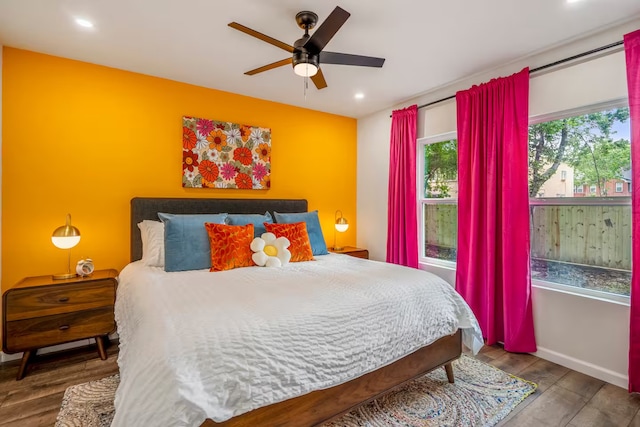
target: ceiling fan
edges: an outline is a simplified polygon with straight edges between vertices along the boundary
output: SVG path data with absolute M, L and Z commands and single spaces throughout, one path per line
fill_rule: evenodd
M 313 35 L 309 35 L 309 30 L 313 29 L 318 21 L 318 14 L 308 11 L 303 11 L 296 14 L 296 22 L 305 32 L 303 36 L 295 42 L 293 46 L 234 22 L 227 24 L 233 28 L 292 53 L 291 57 L 245 72 L 246 75 L 252 75 L 292 63 L 295 74 L 305 77 L 310 77 L 317 89 L 324 89 L 327 85 L 319 64 L 333 64 L 375 67 L 379 68 L 383 66 L 385 59 L 381 58 L 323 51 L 324 48 L 351 15 L 340 7 L 336 7 L 320 26 L 314 31 Z

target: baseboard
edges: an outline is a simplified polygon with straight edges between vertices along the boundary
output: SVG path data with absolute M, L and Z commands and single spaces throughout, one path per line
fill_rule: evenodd
M 38 350 L 37 354 L 44 354 L 76 348 L 96 343 L 93 339 L 84 339 L 86 340 L 81 340 L 58 345 L 44 348 Z M 22 353 L 7 354 L 0 351 L 0 363 L 3 363 L 15 360 L 22 359 Z M 113 333 L 108 336 L 112 340 L 118 340 L 118 333 Z
M 601 380 L 626 389 L 628 388 L 628 376 L 579 359 L 538 346 L 538 351 L 534 355 L 540 358 L 553 362 L 571 369 L 578 372 L 597 378 Z
M 22 357 L 22 353 L 11 354 L 7 354 L 3 352 L 0 351 L 0 363 L 3 363 L 18 359 Z

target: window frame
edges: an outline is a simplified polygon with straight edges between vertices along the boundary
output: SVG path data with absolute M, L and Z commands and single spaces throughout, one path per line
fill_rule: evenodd
M 453 139 L 458 139 L 456 130 L 440 134 L 418 138 L 416 147 L 418 159 L 417 168 L 416 190 L 418 195 L 416 207 L 417 211 L 419 256 L 419 265 L 429 265 L 455 271 L 457 267 L 457 262 L 428 257 L 424 256 L 424 242 L 425 242 L 423 210 L 424 204 L 458 204 L 458 199 L 425 199 L 424 194 L 424 149 L 425 145 Z M 538 278 L 532 278 L 532 285 L 537 288 L 548 289 L 564 293 L 628 306 L 630 302 L 630 296 L 583 288 L 552 282 L 548 282 Z M 528 126 L 548 121 L 561 119 L 611 109 L 628 107 L 629 103 L 626 97 L 601 103 L 591 104 L 587 106 L 529 117 Z M 529 198 L 529 207 L 537 205 L 547 206 L 552 205 L 608 204 L 631 205 L 630 197 L 621 199 L 620 197 L 598 198 L 580 197 L 570 196 L 572 197 L 543 199 Z M 578 186 L 582 191 L 575 191 L 575 193 L 584 195 L 588 193 L 584 184 L 575 186 L 577 190 Z
M 619 108 L 629 108 L 629 98 L 619 98 L 610 101 L 588 105 L 582 107 L 534 116 L 530 116 L 528 126 L 554 120 L 559 120 L 571 117 L 593 113 L 605 110 Z M 569 285 L 545 281 L 538 278 L 532 278 L 532 285 L 541 288 L 554 290 L 570 294 L 626 305 L 630 305 L 630 296 L 589 289 L 581 288 Z M 594 205 L 620 205 L 631 206 L 631 197 L 603 197 L 601 196 L 597 198 L 583 197 L 576 197 L 541 199 L 529 198 L 529 207 L 540 206 L 551 206 Z M 583 192 L 578 194 L 598 194 L 584 191 L 584 184 L 582 184 Z M 533 227 L 532 222 L 529 227 Z
M 418 138 L 416 146 L 418 160 L 416 163 L 418 169 L 416 182 L 417 190 L 417 208 L 418 234 L 419 254 L 418 252 L 419 264 L 428 264 L 452 269 L 456 268 L 457 262 L 435 258 L 425 256 L 424 244 L 425 240 L 424 219 L 424 205 L 429 204 L 458 204 L 458 198 L 443 199 L 429 198 L 424 197 L 424 188 L 422 188 L 425 179 L 424 146 L 454 139 L 457 139 L 457 132 L 453 131 L 426 137 Z

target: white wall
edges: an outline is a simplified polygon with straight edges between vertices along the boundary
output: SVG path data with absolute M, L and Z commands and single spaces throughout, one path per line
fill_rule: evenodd
M 534 285 L 533 289 L 534 319 L 538 349 L 537 356 L 601 379 L 627 389 L 628 380 L 629 325 L 630 313 L 628 305 L 605 301 L 578 295 L 574 295 L 538 286 Z
M 534 283 L 534 319 L 539 350 L 537 355 L 626 388 L 629 327 L 629 306 L 544 288 Z M 369 248 L 371 259 L 384 260 L 386 255 L 387 194 L 390 122 L 389 116 L 392 110 L 414 104 L 423 104 L 452 95 L 456 92 L 499 76 L 509 75 L 527 66 L 533 68 L 620 40 L 624 34 L 640 28 L 640 19 L 502 66 L 429 93 L 417 96 L 393 107 L 358 120 L 358 246 Z M 575 63 L 532 75 L 530 83 L 530 116 L 537 116 L 627 97 L 625 64 L 623 51 L 619 48 Z M 419 110 L 418 138 L 432 136 L 456 130 L 456 114 L 455 99 Z M 422 263 L 421 267 L 440 275 L 453 285 L 455 280 L 455 269 Z
M 386 261 L 387 206 L 388 196 L 389 152 L 389 140 L 391 125 L 389 117 L 389 111 L 383 111 L 358 120 L 357 131 L 358 138 L 357 155 L 357 221 L 358 227 L 357 238 L 358 246 L 369 249 L 370 259 Z

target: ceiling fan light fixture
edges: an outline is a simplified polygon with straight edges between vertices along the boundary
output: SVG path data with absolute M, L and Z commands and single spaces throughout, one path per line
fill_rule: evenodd
M 318 67 L 312 64 L 308 63 L 299 63 L 294 66 L 294 70 L 295 74 L 296 74 L 303 77 L 311 77 L 317 74 L 318 70 Z
M 301 50 L 294 51 L 292 63 L 293 65 L 295 75 L 296 74 L 303 77 L 311 77 L 317 74 L 319 67 L 319 59 L 318 55 L 313 55 Z

